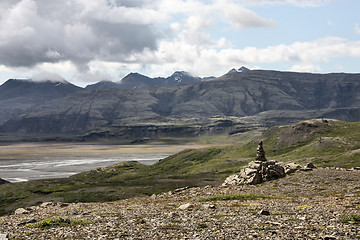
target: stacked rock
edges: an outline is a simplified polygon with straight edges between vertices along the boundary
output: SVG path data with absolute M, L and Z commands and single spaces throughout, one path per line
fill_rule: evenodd
M 241 169 L 240 173 L 228 177 L 223 184 L 223 186 L 232 185 L 237 185 L 248 184 L 253 185 L 261 183 L 265 181 L 269 181 L 275 179 L 280 178 L 285 176 L 285 169 L 277 162 L 272 160 L 268 161 L 265 156 L 265 152 L 263 148 L 263 143 L 261 140 L 258 145 L 257 151 L 257 155 L 254 161 L 250 162 L 247 167 Z
M 263 148 L 263 143 L 261 140 L 258 145 L 257 151 L 257 155 L 255 159 L 256 161 L 260 161 L 262 162 L 267 161 L 266 157 L 265 156 L 265 152 Z

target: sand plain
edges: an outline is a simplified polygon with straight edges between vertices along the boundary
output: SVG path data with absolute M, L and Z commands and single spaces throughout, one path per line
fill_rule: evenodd
M 87 171 L 96 168 L 109 166 L 120 162 L 129 161 L 137 161 L 143 164 L 152 164 L 168 156 L 189 148 L 199 148 L 207 146 L 205 145 L 194 144 L 172 145 L 120 145 L 92 143 L 13 143 L 9 144 L 4 144 L 0 145 L 0 177 L 11 182 L 17 182 L 40 179 L 68 177 L 77 173 Z

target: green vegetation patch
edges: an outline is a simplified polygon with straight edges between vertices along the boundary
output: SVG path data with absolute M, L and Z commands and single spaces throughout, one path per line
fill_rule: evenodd
M 245 144 L 239 140 L 239 143 L 234 145 L 185 150 L 161 160 L 153 165 L 144 165 L 137 162 L 124 162 L 103 168 L 99 168 L 62 179 L 45 179 L 20 183 L 6 184 L 0 186 L 0 215 L 9 214 L 17 208 L 32 205 L 37 202 L 51 201 L 74 202 L 98 202 L 111 201 L 139 196 L 148 196 L 174 190 L 185 186 L 192 187 L 211 185 L 220 185 L 229 175 L 239 172 L 241 168 L 255 158 L 258 139 L 254 139 Z M 351 122 L 312 120 L 287 126 L 269 128 L 261 137 L 264 143 L 267 159 L 288 162 L 294 162 L 304 164 L 310 161 L 319 167 L 340 167 L 345 168 L 360 167 L 360 122 Z M 261 199 L 265 196 L 259 195 L 234 194 L 230 195 L 213 196 L 202 201 L 236 200 L 246 200 Z
M 356 214 L 351 214 L 353 215 L 343 215 L 339 217 L 339 221 L 342 223 L 351 224 L 360 224 L 360 215 Z
M 228 194 L 216 195 L 209 197 L 206 198 L 202 198 L 198 200 L 199 202 L 218 201 L 239 200 L 242 201 L 251 200 L 266 199 L 273 198 L 273 197 L 262 195 L 264 194 L 258 194 L 248 193 L 242 194 L 238 193 L 236 194 Z
M 83 220 L 84 219 L 78 219 L 64 218 L 59 217 L 55 218 L 50 218 L 39 221 L 34 223 L 28 224 L 27 223 L 26 227 L 31 228 L 37 228 L 46 229 L 59 227 L 63 227 L 79 225 L 86 225 L 91 223 L 91 222 Z

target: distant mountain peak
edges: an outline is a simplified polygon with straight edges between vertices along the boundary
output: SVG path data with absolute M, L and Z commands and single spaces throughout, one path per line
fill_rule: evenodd
M 180 83 L 183 81 L 183 77 L 185 76 L 187 77 L 191 77 L 191 76 L 188 72 L 182 71 L 175 71 L 171 76 L 171 78 L 173 78 L 175 82 Z
M 194 76 L 188 72 L 184 71 L 175 71 L 171 76 L 167 77 L 159 77 L 151 78 L 136 72 L 132 72 L 127 75 L 119 82 L 100 82 L 87 86 L 86 89 L 96 89 L 119 88 L 141 88 L 155 86 L 160 86 L 176 84 L 202 81 L 202 78 Z M 211 79 L 215 77 L 210 77 L 205 79 Z
M 193 76 L 191 74 L 185 71 L 176 71 L 171 75 L 173 76 L 180 75 Z
M 240 72 L 244 72 L 251 71 L 251 70 L 243 66 L 238 69 L 232 68 L 228 73 Z
M 234 68 L 233 68 L 229 71 L 227 72 L 229 73 L 233 73 L 238 71 Z
M 189 72 L 183 71 L 175 71 L 171 76 L 167 78 L 168 83 L 170 83 L 172 82 L 176 84 L 179 83 L 192 82 L 197 81 L 201 81 L 201 78 L 197 77 L 195 77 L 191 74 Z
M 244 72 L 249 71 L 251 70 L 243 66 L 241 67 L 236 71 L 240 72 Z
M 142 76 L 143 76 L 143 75 L 137 72 L 132 72 L 127 75 L 128 76 L 140 76 L 138 75 Z M 125 77 L 126 77 L 126 76 L 125 75 Z

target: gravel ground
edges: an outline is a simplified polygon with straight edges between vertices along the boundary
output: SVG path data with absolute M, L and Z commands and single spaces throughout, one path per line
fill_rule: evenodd
M 45 203 L 40 206 L 33 206 L 26 209 L 17 209 L 16 214 L 0 217 L 0 234 L 7 235 L 7 239 L 330 239 L 360 239 L 360 223 L 351 218 L 348 222 L 341 221 L 344 217 L 353 216 L 360 217 L 360 170 L 348 171 L 337 169 L 326 169 L 322 168 L 307 172 L 297 172 L 280 179 L 254 186 L 234 186 L 230 187 L 210 186 L 199 188 L 180 189 L 176 191 L 148 197 L 130 199 L 105 203 Z M 40 221 L 51 217 L 60 218 L 80 219 L 85 221 L 85 225 L 76 225 L 44 229 L 40 228 L 30 228 L 27 223 Z M 249 200 L 243 201 L 237 200 L 201 202 L 197 200 L 216 195 L 237 193 L 251 193 L 265 195 L 266 199 Z

